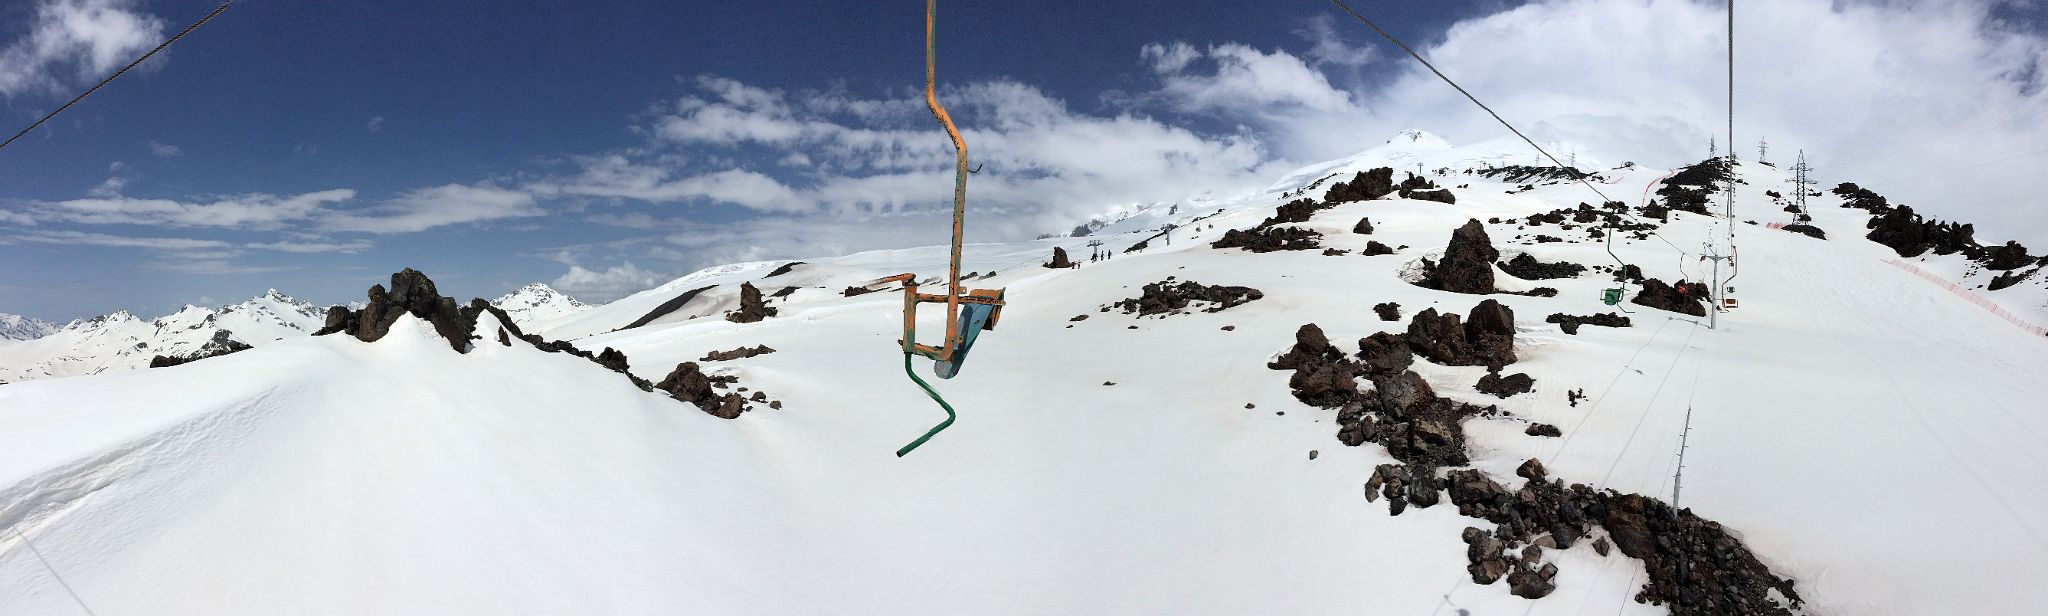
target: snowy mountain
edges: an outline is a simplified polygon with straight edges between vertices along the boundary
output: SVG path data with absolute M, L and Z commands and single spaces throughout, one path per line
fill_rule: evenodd
M 532 283 L 491 302 L 507 312 L 518 326 L 526 327 L 544 321 L 555 319 L 584 310 L 588 306 L 568 295 L 555 290 L 543 283 Z
M 18 341 L 0 341 L 0 383 L 42 378 L 74 376 L 147 367 L 155 356 L 186 357 L 232 340 L 249 345 L 262 345 L 311 333 L 323 324 L 322 310 L 272 289 L 250 300 L 216 309 L 188 305 L 173 313 L 146 322 L 126 311 L 73 322 L 37 339 Z
M 1371 149 L 1243 198 L 1185 205 L 1169 216 L 1107 225 L 1090 237 L 967 246 L 968 285 L 1008 290 L 1000 327 L 984 333 L 959 378 L 933 379 L 929 360 L 911 363 L 958 412 L 957 423 L 905 458 L 891 453 L 947 415 L 903 375 L 901 291 L 860 292 L 861 283 L 888 274 L 942 275 L 945 246 L 713 267 L 633 296 L 524 328 L 609 358 L 606 365 L 513 339 L 487 310 L 446 340 L 463 315 L 402 316 L 374 335 L 298 337 L 183 366 L 0 386 L 0 538 L 0 613 L 64 613 L 83 601 L 102 613 L 1014 613 L 1388 614 L 2032 613 L 2048 564 L 2047 339 L 2019 325 L 2040 322 L 2040 262 L 1995 272 L 2035 272 L 1997 290 L 1945 287 L 1900 265 L 1942 276 L 2021 259 L 1934 233 L 1865 240 L 1901 217 L 1848 190 L 1808 199 L 1821 239 L 1771 227 L 1794 220 L 1766 191 L 1785 192 L 1788 178 L 1772 167 L 1736 164 L 1738 220 L 1646 204 L 1673 169 L 1605 168 L 1602 191 L 1628 203 L 1619 213 L 1577 184 L 1497 180 L 1463 165 L 1425 172 L 1456 204 L 1386 196 L 1326 201 L 1333 182 L 1370 193 Z M 1709 315 L 1692 284 L 1714 271 L 1698 250 L 1710 243 L 1740 257 L 1719 263 L 1740 307 Z M 706 393 L 774 399 L 726 420 L 681 400 Z M 1492 160 L 1492 144 L 1465 150 L 1414 137 L 1399 145 L 1443 162 Z M 1063 270 L 1041 267 L 1055 246 L 1084 256 L 1098 239 L 1118 257 Z M 758 321 L 731 320 L 746 285 L 778 312 Z M 921 341 L 939 334 L 944 315 L 931 306 L 918 314 Z M 651 383 L 647 392 L 607 366 Z
M 30 340 L 45 336 L 58 330 L 61 326 L 29 317 L 0 313 L 0 340 Z

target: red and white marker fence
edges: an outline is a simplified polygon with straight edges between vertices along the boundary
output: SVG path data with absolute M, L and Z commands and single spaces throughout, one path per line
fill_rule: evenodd
M 1991 301 L 1954 283 L 1902 261 L 1895 259 L 1886 259 L 1887 263 L 1914 274 L 1935 284 L 1968 301 L 1986 309 L 2001 318 L 2036 336 L 2048 336 L 2048 329 L 2029 322 Z

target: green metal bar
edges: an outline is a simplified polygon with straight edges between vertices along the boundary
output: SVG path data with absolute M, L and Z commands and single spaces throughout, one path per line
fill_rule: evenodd
M 936 402 L 947 412 L 947 419 L 935 426 L 922 436 L 897 451 L 896 455 L 900 458 L 923 444 L 939 432 L 953 424 L 957 416 L 953 408 L 932 388 L 923 380 L 915 374 L 912 368 L 912 354 L 905 352 L 905 373 L 917 384 Z

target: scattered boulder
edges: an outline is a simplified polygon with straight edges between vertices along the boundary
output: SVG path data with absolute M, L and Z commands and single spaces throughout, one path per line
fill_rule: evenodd
M 713 376 L 705 374 L 695 362 L 685 362 L 680 364 L 654 387 L 668 393 L 677 400 L 691 404 L 708 414 L 725 419 L 735 419 L 748 408 L 746 398 L 737 393 L 718 393 L 713 386 L 734 382 L 737 378 L 729 376 Z
M 1510 567 L 1506 553 L 1506 543 L 1479 528 L 1467 527 L 1461 535 L 1467 546 L 1468 570 L 1474 583 L 1488 586 L 1506 575 Z
M 1508 274 L 1524 280 L 1544 280 L 1576 277 L 1587 269 L 1584 265 L 1567 262 L 1545 263 L 1539 261 L 1530 254 L 1525 253 L 1499 263 L 1500 268 Z
M 1182 312 L 1194 302 L 1204 302 L 1214 305 L 1201 309 L 1205 312 L 1217 312 L 1262 298 L 1263 294 L 1259 290 L 1241 286 L 1220 286 L 1204 285 L 1191 281 L 1172 282 L 1162 281 L 1144 285 L 1141 297 L 1122 300 L 1110 305 L 1120 308 L 1126 313 L 1136 313 L 1141 316 Z
M 793 261 L 779 266 L 762 278 L 773 278 L 791 272 L 796 266 L 805 264 L 804 262 L 798 261 Z
M 1782 227 L 1783 230 L 1808 236 L 1816 239 L 1823 240 L 1827 239 L 1824 230 L 1809 224 L 1793 224 Z
M 848 286 L 843 291 L 843 296 L 848 297 L 852 297 L 878 291 L 878 289 L 874 289 L 858 286 Z
M 1681 281 L 1675 287 L 1654 278 L 1642 280 L 1642 288 L 1631 301 L 1636 304 L 1673 312 L 1702 317 L 1706 316 L 1706 308 L 1703 302 L 1708 299 L 1708 290 L 1703 284 Z
M 1461 323 L 1461 317 L 1455 313 L 1438 314 L 1434 308 L 1426 309 L 1411 319 L 1405 338 L 1410 348 L 1416 353 L 1444 365 L 1463 366 L 1469 365 L 1504 366 L 1516 360 L 1513 345 L 1513 310 L 1489 298 L 1472 309 L 1470 322 Z
M 1362 217 L 1356 225 L 1354 225 L 1353 232 L 1357 234 L 1372 234 L 1375 230 L 1368 217 Z
M 1051 261 L 1042 265 L 1047 268 L 1058 269 L 1065 269 L 1072 268 L 1074 264 L 1069 258 L 1063 247 L 1054 246 Z
M 707 353 L 700 361 L 706 362 L 723 361 L 754 357 L 760 355 L 777 352 L 776 350 L 765 345 L 758 345 L 751 348 L 743 346 L 727 351 L 715 351 Z
M 1394 192 L 1395 188 L 1392 178 L 1393 170 L 1387 167 L 1380 167 L 1356 174 L 1350 182 L 1340 182 L 1333 184 L 1325 196 L 1324 201 L 1331 204 L 1355 201 L 1366 201 L 1378 199 Z
M 1547 323 L 1559 324 L 1564 333 L 1576 335 L 1580 325 L 1591 325 L 1607 327 L 1631 327 L 1631 322 L 1629 318 L 1615 313 L 1607 313 L 1582 316 L 1559 313 L 1555 313 L 1546 318 Z
M 768 317 L 776 316 L 778 309 L 766 306 L 760 291 L 749 282 L 743 282 L 740 291 L 740 304 L 737 310 L 726 313 L 726 320 L 737 323 L 749 323 L 758 322 Z
M 1477 391 L 1505 399 L 1514 395 L 1533 391 L 1534 379 L 1525 373 L 1518 373 L 1504 377 L 1497 371 L 1488 373 L 1479 380 L 1475 387 Z
M 1393 254 L 1396 252 L 1393 248 L 1387 246 L 1377 241 L 1369 241 L 1367 247 L 1360 253 L 1364 256 L 1375 256 Z
M 1525 429 L 1525 434 L 1531 436 L 1551 437 L 1554 438 L 1563 436 L 1561 430 L 1555 425 L 1544 423 L 1533 423 Z
M 1461 293 L 1484 294 L 1494 292 L 1493 264 L 1498 258 L 1498 252 L 1492 245 L 1481 222 L 1474 219 L 1454 231 L 1441 263 L 1425 260 L 1422 287 Z
M 1373 309 L 1381 321 L 1400 321 L 1399 304 L 1394 302 L 1383 302 L 1375 305 Z
M 1321 234 L 1315 231 L 1296 227 L 1265 227 L 1246 230 L 1231 229 L 1226 231 L 1223 237 L 1210 245 L 1215 248 L 1242 248 L 1250 252 L 1259 253 L 1287 250 L 1306 250 L 1320 248 Z

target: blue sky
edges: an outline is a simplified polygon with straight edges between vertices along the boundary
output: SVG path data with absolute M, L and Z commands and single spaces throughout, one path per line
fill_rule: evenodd
M 939 243 L 950 153 L 916 98 L 922 75 L 921 3 L 426 2 L 293 2 L 242 0 L 221 17 L 0 155 L 0 311 L 57 320 L 127 309 L 153 316 L 183 303 L 232 303 L 274 287 L 318 303 L 349 301 L 401 266 L 426 270 L 451 296 L 494 296 L 536 280 L 600 302 L 712 264 Z M 976 177 L 976 240 L 1013 240 L 1070 227 L 1109 206 L 1242 193 L 1295 166 L 1371 147 L 1401 128 L 1422 127 L 1463 143 L 1498 135 L 1484 120 L 1324 2 L 941 3 L 940 80 L 988 173 Z M 2040 6 L 2030 3 L 1839 4 L 1793 0 L 1756 8 L 1756 63 L 1739 78 L 1744 131 L 1853 171 L 1870 150 L 1936 142 L 1929 155 L 1959 167 L 2048 140 L 2037 123 L 2007 121 L 2042 107 Z M 1355 2 L 1519 121 L 1600 148 L 1610 158 L 1681 164 L 1718 128 L 1718 3 L 1663 0 Z M 213 7 L 203 0 L 16 0 L 0 5 L 0 122 L 9 134 Z M 1947 211 L 1979 223 L 1980 237 L 2048 240 L 2037 210 L 1974 210 L 1960 199 Z M 1910 190 L 1940 184 L 1942 163 L 1907 170 L 1877 159 L 1868 171 Z M 2039 162 L 2023 158 L 1976 168 L 1978 189 Z M 2004 124 L 2001 130 L 1948 145 L 1940 137 Z

